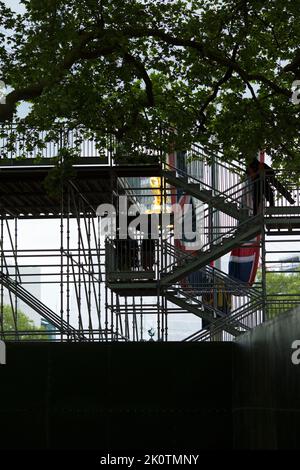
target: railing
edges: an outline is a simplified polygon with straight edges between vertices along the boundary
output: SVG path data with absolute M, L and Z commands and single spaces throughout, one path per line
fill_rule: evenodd
M 232 298 L 230 293 L 224 286 L 215 284 L 211 290 L 210 280 L 208 286 L 204 286 L 199 290 L 192 288 L 179 286 L 179 288 L 173 287 L 167 291 L 172 294 L 189 301 L 189 305 L 196 305 L 201 310 L 206 311 L 211 313 L 217 324 L 218 318 L 228 318 L 232 309 L 232 315 L 236 312 L 240 311 L 255 302 L 252 299 L 246 296 L 242 297 L 238 297 L 239 302 L 237 307 L 233 307 L 231 302 Z M 233 326 L 236 328 L 248 329 L 247 325 L 245 325 L 237 320 Z
M 266 181 L 272 185 L 275 204 L 275 207 L 283 207 L 296 206 L 300 207 L 300 172 L 289 172 L 282 170 L 274 170 L 274 177 L 270 176 L 266 176 Z M 290 203 L 292 202 L 284 196 L 284 192 L 290 193 L 291 196 L 294 201 L 294 204 Z M 278 185 L 274 184 L 274 180 L 276 180 Z
M 300 293 L 298 294 L 291 294 L 288 296 L 287 294 L 277 295 L 268 295 L 266 301 L 266 318 L 271 319 L 279 315 L 285 314 L 294 309 L 298 308 L 300 305 Z M 299 288 L 300 291 L 300 285 Z
M 79 128 L 69 129 L 65 126 L 59 124 L 56 129 L 49 131 L 34 129 L 28 129 L 18 130 L 17 126 L 12 125 L 0 128 L 0 145 L 1 159 L 16 159 L 21 161 L 27 159 L 39 159 L 37 160 L 49 159 L 58 157 L 61 148 L 66 147 L 77 156 L 84 157 L 97 157 L 109 161 L 111 157 L 114 146 L 113 138 L 107 134 L 99 142 L 92 136 L 87 134 L 84 130 Z
M 73 339 L 78 340 L 83 340 L 87 339 L 82 334 L 81 332 L 78 336 L 76 329 L 71 326 L 68 322 L 61 318 L 54 312 L 28 291 L 18 282 L 12 279 L 7 275 L 0 273 L 0 278 L 1 282 L 10 292 L 14 294 L 26 303 L 30 307 L 32 308 L 55 327 L 60 332 L 65 335 L 70 335 Z M 16 334 L 19 335 L 19 330 Z
M 204 289 L 212 290 L 217 283 L 219 291 L 219 286 L 223 286 L 223 289 L 227 292 L 238 297 L 249 296 L 256 299 L 261 298 L 261 289 L 257 287 L 251 288 L 246 284 L 236 280 L 218 269 L 210 266 L 206 266 L 199 269 L 195 274 L 197 277 L 193 281 L 193 288 L 195 293 L 200 292 Z M 164 252 L 168 258 L 177 260 L 178 267 L 183 265 L 188 262 L 193 261 L 194 257 L 193 255 L 183 251 L 176 247 L 168 240 L 164 240 L 163 243 Z M 184 282 L 188 283 L 188 279 Z
M 235 338 L 231 335 L 223 331 L 228 325 L 233 326 L 243 332 L 251 329 L 260 324 L 264 321 L 264 316 L 262 303 L 250 301 L 250 302 L 235 310 L 228 315 L 217 320 L 212 326 L 212 328 L 202 329 L 186 338 L 184 341 L 205 341 L 214 340 L 217 334 L 218 336 L 218 340 L 226 340 L 231 341 Z
M 199 307 L 210 310 L 217 317 L 224 316 L 224 321 L 223 325 L 233 316 L 237 315 L 235 323 L 235 328 L 241 317 L 241 321 L 238 325 L 241 331 L 247 329 L 251 328 L 259 324 L 263 321 L 263 299 L 261 286 L 251 288 L 247 285 L 237 281 L 221 271 L 210 266 L 205 266 L 197 271 L 197 272 L 168 288 L 167 291 L 189 299 L 190 303 L 198 303 Z M 182 251 L 173 245 L 168 240 L 163 242 L 164 251 L 169 258 L 177 261 L 177 265 L 181 266 L 195 259 L 193 255 Z M 222 330 L 222 327 L 218 328 L 218 323 L 212 326 L 214 333 L 221 333 L 224 338 L 225 333 L 229 339 L 232 340 L 232 336 Z M 255 308 L 249 312 L 249 306 L 255 305 Z M 206 335 L 206 331 L 200 331 L 197 335 L 201 333 Z
M 66 334 L 61 335 L 58 331 L 49 330 L 45 329 L 37 329 L 23 330 L 19 329 L 18 331 L 6 330 L 1 331 L 1 338 L 7 342 L 15 342 L 17 338 L 17 340 L 34 342 L 70 342 L 70 337 Z M 93 331 L 93 337 L 90 337 L 90 330 L 86 329 L 76 329 L 72 330 L 73 335 L 76 337 L 84 336 L 87 337 L 89 342 L 96 342 L 119 341 L 128 341 L 128 338 L 124 337 L 120 333 L 113 331 L 109 329 L 98 329 L 94 328 Z
M 250 227 L 255 228 L 261 225 L 262 219 L 259 215 L 251 217 L 239 224 L 235 219 L 231 218 L 231 223 L 230 225 L 214 227 L 213 233 L 211 230 L 211 213 L 207 210 L 204 211 L 204 216 L 200 222 L 200 228 L 198 234 L 203 237 L 203 246 L 191 245 L 191 252 L 198 253 L 199 256 L 202 253 L 211 252 L 214 247 L 225 245 L 226 241 L 235 239 L 238 234 L 241 234 Z M 167 261 L 164 265 L 162 272 L 165 273 L 173 272 L 176 268 L 186 261 L 184 260 L 179 260 L 170 258 L 170 253 L 168 252 L 169 246 L 164 255 L 167 259 Z
M 185 171 L 174 166 L 168 163 L 164 163 L 164 169 L 168 171 L 172 171 L 176 173 L 176 177 L 180 179 L 184 179 L 186 182 L 199 185 L 199 190 L 205 190 L 211 192 L 211 199 L 216 201 L 217 197 L 223 199 L 225 203 L 229 203 L 236 204 L 237 210 L 242 209 L 247 209 L 251 214 L 252 210 L 251 199 L 253 191 L 253 185 L 248 179 L 241 180 L 240 176 L 237 174 L 230 175 L 229 169 L 224 166 L 218 161 L 216 164 L 219 169 L 217 179 L 215 182 L 212 181 L 211 168 L 210 166 L 205 166 L 205 170 L 203 177 L 197 177 L 191 174 L 190 171 Z
M 142 164 L 161 161 L 163 153 L 160 140 L 162 140 L 164 135 L 161 129 L 154 130 L 151 136 L 152 140 L 147 147 L 147 135 L 141 135 L 139 144 L 126 140 L 117 140 L 115 136 L 111 134 L 93 132 L 81 127 L 69 128 L 65 123 L 58 123 L 49 130 L 43 130 L 15 124 L 0 126 L 0 154 L 2 160 L 17 160 L 34 159 L 38 161 L 55 158 L 59 156 L 61 148 L 67 148 L 74 157 L 88 158 L 101 158 L 103 164 Z
M 227 341 L 231 341 L 235 338 L 223 330 L 228 325 L 237 325 L 237 323 L 242 324 L 245 330 L 254 328 L 264 321 L 263 302 L 250 302 L 237 309 L 227 316 L 224 316 L 211 326 L 213 327 L 206 330 L 199 330 L 188 337 L 183 341 L 204 341 L 215 340 L 217 334 L 218 336 L 218 340 Z M 300 296 L 295 295 L 293 299 L 292 295 L 290 300 L 281 300 L 275 296 L 269 296 L 266 301 L 265 304 L 266 319 L 271 319 L 279 315 L 284 314 L 300 306 Z
M 246 166 L 240 162 L 228 162 L 222 161 L 222 157 L 221 155 L 206 148 L 204 149 L 199 145 L 193 144 L 187 153 L 189 158 L 188 159 L 187 172 L 190 175 L 196 175 L 200 174 L 199 169 L 199 163 L 205 161 L 209 160 L 209 164 L 203 165 L 201 175 L 201 181 L 207 185 L 215 187 L 221 193 L 226 191 L 230 188 L 234 187 L 244 178 L 246 171 Z

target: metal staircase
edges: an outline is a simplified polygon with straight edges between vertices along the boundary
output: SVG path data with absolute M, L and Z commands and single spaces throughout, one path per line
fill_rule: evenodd
M 219 189 L 214 183 L 211 174 L 207 173 L 198 178 L 187 172 L 165 163 L 161 171 L 161 175 L 166 196 L 173 195 L 175 190 L 179 190 L 181 195 L 190 196 L 200 201 L 201 232 L 202 240 L 201 246 L 189 252 L 183 250 L 175 240 L 175 228 L 169 239 L 160 239 L 157 248 L 157 260 L 156 269 L 148 273 L 144 271 L 126 272 L 122 280 L 122 273 L 107 273 L 107 279 L 116 281 L 110 284 L 111 289 L 118 295 L 144 296 L 159 295 L 171 304 L 170 309 L 176 306 L 183 312 L 191 313 L 205 321 L 207 327 L 185 338 L 185 341 L 206 341 L 219 334 L 225 332 L 231 339 L 252 328 L 265 320 L 267 309 L 266 291 L 256 286 L 250 287 L 230 277 L 209 264 L 228 253 L 233 249 L 253 240 L 257 235 L 265 233 L 275 234 L 300 234 L 300 195 L 299 186 L 288 188 L 297 204 L 289 206 L 279 193 L 275 193 L 275 207 L 263 207 L 261 214 L 253 215 L 253 183 L 241 178 L 241 173 L 245 174 L 245 169 L 225 164 L 214 157 L 214 164 L 217 168 L 217 173 L 224 170 L 224 181 L 219 179 Z M 230 312 L 224 313 L 215 303 L 209 304 L 206 296 L 209 290 L 217 292 L 222 290 L 233 297 L 233 307 Z M 189 279 L 190 275 L 199 276 L 199 285 L 195 286 L 194 280 L 189 287 Z M 263 177 L 260 187 L 264 195 Z
M 251 183 L 238 181 L 231 186 L 226 184 L 222 192 L 216 190 L 192 176 L 174 169 L 163 172 L 168 183 L 205 203 L 212 219 L 211 211 L 219 211 L 229 216 L 230 229 L 213 235 L 203 247 L 197 253 L 189 254 L 169 245 L 166 247 L 168 254 L 172 261 L 166 266 L 162 274 L 161 286 L 165 286 L 166 290 L 164 294 L 167 300 L 187 311 L 199 316 L 209 322 L 209 328 L 201 330 L 185 340 L 194 341 L 204 341 L 226 332 L 233 338 L 253 327 L 257 322 L 252 319 L 258 316 L 263 319 L 264 306 L 262 292 L 258 292 L 238 282 L 221 272 L 210 267 L 209 264 L 239 246 L 255 237 L 263 231 L 263 217 L 258 215 L 253 216 L 251 207 L 247 203 L 251 201 L 253 188 Z M 186 276 L 197 271 L 202 274 L 207 288 L 207 284 L 211 284 L 215 293 L 220 285 L 224 285 L 224 291 L 238 297 L 244 296 L 243 303 L 228 314 L 224 314 L 214 305 L 208 305 L 201 296 L 201 287 L 192 291 L 185 290 L 179 282 L 175 291 L 172 283 L 182 281 Z M 209 274 L 212 279 L 209 283 Z M 233 217 L 236 221 L 232 222 Z
M 266 209 L 265 220 L 268 235 L 285 235 L 288 233 L 292 235 L 298 235 L 300 232 L 300 206 L 292 206 L 290 207 L 269 207 Z
M 205 320 L 209 322 L 213 328 L 217 327 L 218 323 L 216 316 L 223 317 L 225 314 L 214 307 L 204 303 L 199 299 L 192 293 L 190 293 L 185 290 L 179 288 L 166 291 L 164 295 L 167 300 Z M 235 337 L 239 335 L 240 331 L 237 329 L 244 326 L 238 322 L 229 324 L 227 322 L 224 326 L 224 330 L 231 334 L 231 335 Z
M 178 177 L 176 171 L 170 170 L 163 170 L 162 175 L 165 179 L 167 183 L 180 189 L 184 191 L 188 194 L 196 198 L 214 208 L 221 211 L 234 218 L 240 220 L 244 214 L 243 209 L 239 208 L 238 202 L 231 202 L 227 199 L 225 194 L 219 193 L 213 196 L 213 189 L 207 185 L 203 183 L 197 182 L 198 183 L 188 181 L 192 178 L 184 177 Z M 192 180 L 196 180 L 193 177 Z
M 165 296 L 169 301 L 190 312 L 209 320 L 207 313 L 208 306 L 201 298 L 201 290 L 187 293 L 179 283 L 176 290 L 172 292 L 172 284 L 182 280 L 191 273 L 206 270 L 206 282 L 210 262 L 215 260 L 263 232 L 265 227 L 269 235 L 300 234 L 300 207 L 299 186 L 289 187 L 289 191 L 295 201 L 295 205 L 287 202 L 277 190 L 274 195 L 277 207 L 264 207 L 262 216 L 253 217 L 247 201 L 251 201 L 253 194 L 252 183 L 244 183 L 237 181 L 231 186 L 225 182 L 222 192 L 212 188 L 210 182 L 201 181 L 191 175 L 174 168 L 168 167 L 163 173 L 166 180 L 170 185 L 202 201 L 210 211 L 219 211 L 236 220 L 238 225 L 225 233 L 214 236 L 204 245 L 199 252 L 189 256 L 169 246 L 167 250 L 172 261 L 163 270 L 161 281 L 161 285 L 166 287 Z M 223 332 L 227 332 L 233 337 L 263 321 L 267 311 L 265 293 L 257 292 L 253 289 L 247 289 L 247 300 L 225 316 L 214 306 L 210 316 L 210 327 L 193 334 L 185 340 L 196 341 L 205 341 Z M 235 291 L 234 295 L 239 295 L 246 288 L 237 282 L 234 287 L 234 280 L 223 274 L 221 276 L 227 292 Z M 220 273 L 212 283 L 217 286 L 220 281 Z M 263 189 L 264 180 L 259 183 Z
M 179 264 L 177 259 L 168 264 L 162 273 L 161 285 L 164 286 L 170 285 L 185 277 L 189 274 L 205 266 L 209 265 L 210 262 L 217 259 L 226 254 L 234 248 L 251 239 L 260 233 L 262 229 L 262 220 L 260 215 L 251 218 L 241 223 L 238 227 L 227 232 L 216 238 L 213 245 L 209 243 L 203 246 L 201 250 L 196 255 L 191 258 L 182 258 Z
M 234 279 L 216 268 L 209 266 L 204 266 L 198 271 L 199 283 L 190 287 L 188 285 L 188 279 L 186 288 L 179 283 L 174 286 L 166 287 L 164 294 L 165 298 L 169 301 L 183 309 L 200 317 L 210 323 L 210 328 L 215 334 L 225 331 L 234 337 L 251 328 L 251 325 L 247 323 L 247 319 L 253 314 L 263 310 L 263 298 L 261 289 L 253 288 Z M 220 289 L 237 299 L 241 299 L 242 305 L 238 305 L 230 314 L 226 314 L 213 305 L 209 305 L 201 296 L 209 291 L 213 294 L 217 294 Z M 177 259 L 177 264 L 182 264 L 193 261 L 194 256 L 190 254 L 183 252 L 169 243 L 165 242 L 170 256 Z M 210 337 L 210 332 L 203 331 L 203 341 Z M 194 334 L 197 339 L 202 340 L 202 336 L 198 332 Z
M 229 330 L 236 327 L 238 328 L 238 335 L 248 330 L 252 327 L 247 320 L 254 316 L 262 316 L 263 305 L 261 301 L 254 302 L 250 301 L 249 303 L 245 304 L 239 308 L 230 313 L 230 315 L 224 316 L 218 319 L 212 324 L 212 328 L 209 330 L 204 330 L 202 329 L 186 338 L 184 341 L 207 341 L 211 339 L 212 335 L 216 335 L 225 331 L 229 332 L 233 336 L 237 336 L 236 334 L 234 335 Z
M 203 267 L 198 270 L 201 282 L 193 289 L 195 293 L 205 290 L 214 288 L 215 285 L 223 285 L 226 290 L 236 297 L 246 296 L 254 300 L 261 299 L 262 295 L 261 289 L 254 287 L 249 288 L 249 285 L 236 280 L 217 268 L 208 265 Z M 167 241 L 163 244 L 166 251 L 167 250 L 168 255 L 176 259 L 178 264 L 188 262 L 193 260 L 194 256 L 187 252 L 182 251 Z
M 107 242 L 107 281 L 114 292 L 118 295 L 152 295 L 158 292 L 167 301 L 185 311 L 193 314 L 205 320 L 214 331 L 225 331 L 234 338 L 251 327 L 244 322 L 239 322 L 239 315 L 248 315 L 250 306 L 260 306 L 262 301 L 261 293 L 255 290 L 251 291 L 248 287 L 231 278 L 220 271 L 210 267 L 210 262 L 219 258 L 261 233 L 263 221 L 261 215 L 253 216 L 251 207 L 247 205 L 247 195 L 252 193 L 252 186 L 243 182 L 237 177 L 232 181 L 228 177 L 221 192 L 214 189 L 208 177 L 206 181 L 200 180 L 169 165 L 165 165 L 162 174 L 166 183 L 196 198 L 202 202 L 201 225 L 204 232 L 204 242 L 200 249 L 190 252 L 184 252 L 177 247 L 173 240 L 160 240 L 157 252 L 160 253 L 155 277 L 153 277 L 154 272 L 137 271 L 136 267 L 131 273 L 128 269 L 123 273 L 118 269 L 109 269 L 115 256 L 109 254 L 109 249 L 113 242 Z M 236 307 L 233 314 L 238 314 L 237 319 L 230 319 L 229 323 L 226 315 L 215 306 L 207 304 L 202 297 L 203 286 L 195 290 L 184 289 L 182 282 L 187 276 L 196 272 L 202 274 L 205 281 L 204 290 L 215 289 L 217 284 L 223 284 L 228 292 L 237 297 L 244 297 L 243 304 Z M 210 235 L 212 221 L 215 214 L 223 212 L 224 226 L 219 227 Z
M 55 327 L 61 334 L 66 335 L 77 341 L 82 341 L 86 339 L 83 334 L 78 331 L 64 320 L 60 318 L 57 314 L 39 300 L 23 287 L 20 282 L 14 280 L 8 275 L 0 272 L 0 281 L 3 286 L 10 292 L 25 303 L 42 317 Z
M 239 162 L 225 162 L 216 154 L 193 143 L 190 151 L 186 153 L 185 166 L 185 170 L 177 161 L 177 167 L 171 162 L 163 163 L 162 175 L 170 186 L 181 190 L 208 205 L 210 208 L 214 208 L 238 220 L 242 220 L 247 213 L 246 209 L 250 209 L 246 201 L 246 194 L 251 194 L 252 190 L 252 186 L 244 177 L 246 174 L 246 166 Z M 211 163 L 200 168 L 202 162 L 207 160 Z M 216 178 L 219 180 L 216 185 Z

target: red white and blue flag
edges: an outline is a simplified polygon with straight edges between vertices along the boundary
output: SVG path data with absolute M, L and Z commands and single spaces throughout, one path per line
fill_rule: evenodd
M 229 276 L 241 282 L 245 283 L 249 286 L 252 286 L 255 281 L 256 276 L 259 264 L 260 252 L 260 247 L 261 235 L 259 235 L 253 239 L 246 242 L 239 247 L 232 250 L 230 257 L 229 264 Z M 262 150 L 259 154 L 259 160 L 262 165 L 264 163 L 265 155 Z
M 240 247 L 233 249 L 230 256 L 229 265 L 229 275 L 233 278 L 250 286 L 252 286 L 255 281 L 256 276 L 259 263 L 260 251 L 260 240 L 261 236 L 259 235 L 248 242 L 244 243 Z
M 198 251 L 192 249 L 195 244 L 196 238 L 192 239 L 185 236 L 185 223 L 188 218 L 190 223 L 192 219 L 192 227 L 195 231 L 196 212 L 192 196 L 188 195 L 182 190 L 173 188 L 171 199 L 172 204 L 179 204 L 181 211 L 182 235 L 181 239 L 175 239 L 175 247 L 184 252 L 187 252 L 191 255 L 197 255 Z M 198 271 L 190 274 L 179 282 L 183 287 L 187 287 L 197 288 L 203 281 L 203 275 L 201 271 Z M 175 167 L 175 164 L 182 171 L 186 172 L 186 152 L 178 152 L 176 157 L 174 153 L 169 154 L 169 162 L 171 166 Z

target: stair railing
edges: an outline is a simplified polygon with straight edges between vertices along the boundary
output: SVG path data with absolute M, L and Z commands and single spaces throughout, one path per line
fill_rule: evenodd
M 238 209 L 245 209 L 252 210 L 251 206 L 248 202 L 251 197 L 253 190 L 252 184 L 246 177 L 242 178 L 237 178 L 233 182 L 228 179 L 228 182 L 234 183 L 227 187 L 223 185 L 223 190 L 213 187 L 212 182 L 206 178 L 197 177 L 166 162 L 163 165 L 163 169 L 174 173 L 179 180 L 184 179 L 188 183 L 199 185 L 199 190 L 205 190 L 211 193 L 211 199 L 216 201 L 216 198 L 221 198 L 228 203 L 237 204 Z
M 213 326 L 213 335 L 221 333 L 225 330 L 227 326 L 233 326 L 240 329 L 241 333 L 251 329 L 263 322 L 263 317 L 262 306 L 261 302 L 257 301 L 257 302 L 250 301 L 250 302 L 237 309 L 228 315 L 222 317 L 217 320 Z M 183 340 L 184 341 L 207 341 L 211 339 L 212 333 L 209 329 L 202 330 L 194 333 Z
M 241 243 L 247 242 L 247 237 L 246 233 L 247 229 L 252 228 L 259 230 L 257 227 L 262 225 L 262 217 L 258 215 L 253 216 L 239 223 L 234 219 L 231 220 L 231 226 L 214 227 L 213 233 L 210 232 L 211 216 L 210 212 L 205 210 L 203 219 L 198 222 L 201 228 L 201 232 L 197 235 L 202 238 L 203 242 L 201 247 L 194 245 L 195 249 L 192 249 L 193 245 L 191 245 L 191 254 L 194 253 L 197 257 L 204 253 L 211 252 L 216 247 L 220 247 L 226 244 L 226 241 L 233 240 L 239 235 L 242 236 L 245 231 L 245 239 Z M 169 244 L 164 241 L 162 243 L 162 251 L 167 255 L 162 257 L 167 261 L 160 271 L 164 275 L 173 272 L 178 267 L 190 261 L 195 260 L 195 256 L 189 258 L 181 257 L 179 260 L 178 257 L 172 258 Z
M 35 297 L 28 291 L 17 281 L 13 280 L 7 275 L 3 273 L 0 273 L 0 281 L 3 285 L 6 288 L 22 300 L 44 318 L 57 328 L 59 332 L 64 333 L 62 334 L 71 335 L 75 339 L 83 340 L 86 339 L 83 334 L 71 326 L 66 321 L 61 319 L 57 314 L 50 309 L 38 299 Z

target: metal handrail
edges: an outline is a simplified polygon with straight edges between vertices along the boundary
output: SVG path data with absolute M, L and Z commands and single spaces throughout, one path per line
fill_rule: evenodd
M 201 268 L 197 271 L 207 276 L 210 276 L 224 283 L 226 287 L 231 286 L 233 291 L 241 293 L 248 296 L 252 296 L 256 298 L 261 298 L 262 293 L 251 288 L 245 283 L 236 280 L 220 270 L 214 267 L 210 266 L 205 266 Z M 176 256 L 179 261 L 192 261 L 195 257 L 191 254 L 183 251 L 176 247 L 166 240 L 164 239 L 163 244 L 168 254 L 172 256 Z M 195 287 L 195 293 L 198 291 Z
M 262 308 L 261 302 L 249 302 L 249 303 L 232 312 L 228 315 L 218 319 L 216 323 L 216 327 L 213 331 L 213 335 L 219 333 L 223 331 L 227 325 L 236 326 L 237 321 L 241 325 L 241 320 L 245 319 Z M 187 338 L 183 341 L 205 341 L 210 338 L 212 332 L 205 330 L 200 330 Z M 248 329 L 247 325 L 242 324 L 242 327 L 247 330 Z
M 225 313 L 216 307 L 202 300 L 201 300 L 196 296 L 194 294 L 190 289 L 186 288 L 179 288 L 181 289 L 172 288 L 167 290 L 167 292 L 170 293 L 181 295 L 182 297 L 190 300 L 195 304 L 197 304 L 205 308 L 209 309 L 215 313 L 220 317 L 225 318 L 223 319 L 228 318 L 228 314 Z M 231 311 L 230 316 L 239 313 L 240 310 L 244 309 L 245 305 L 251 304 L 256 301 L 254 301 L 250 300 L 248 303 L 240 307 L 239 307 L 232 312 Z
M 191 151 L 194 151 L 207 154 L 215 159 L 217 157 L 218 164 L 219 164 L 225 168 L 239 175 L 241 171 L 246 171 L 246 165 L 242 163 L 238 163 L 234 161 L 226 162 L 222 162 L 220 156 L 219 157 L 220 151 L 216 156 L 216 152 L 211 150 L 207 148 L 204 149 L 200 144 L 194 143 L 191 147 Z
M 236 226 L 231 228 L 230 230 L 226 232 L 216 236 L 213 240 L 206 243 L 202 246 L 201 250 L 198 250 L 198 254 L 200 255 L 210 250 L 214 247 L 222 244 L 223 240 L 227 238 L 232 238 L 236 235 L 237 231 L 242 232 L 243 229 L 251 224 L 251 226 L 255 225 L 262 222 L 262 218 L 260 214 L 255 215 L 240 223 Z M 175 261 L 164 267 L 163 272 L 169 272 L 177 266 L 177 261 Z
M 247 209 L 251 212 L 252 208 L 246 205 L 245 201 L 247 194 L 252 194 L 252 183 L 248 181 L 240 181 L 234 185 L 229 187 L 226 191 L 220 191 L 212 186 L 205 182 L 201 179 L 190 174 L 186 171 L 179 169 L 173 165 L 165 162 L 164 167 L 165 170 L 175 171 L 179 175 L 182 177 L 197 183 L 194 184 L 199 184 L 199 189 L 201 186 L 201 190 L 205 189 L 208 191 L 212 191 L 212 195 L 211 199 L 212 203 L 216 197 L 222 197 L 227 203 L 231 203 L 236 204 L 242 208 Z

